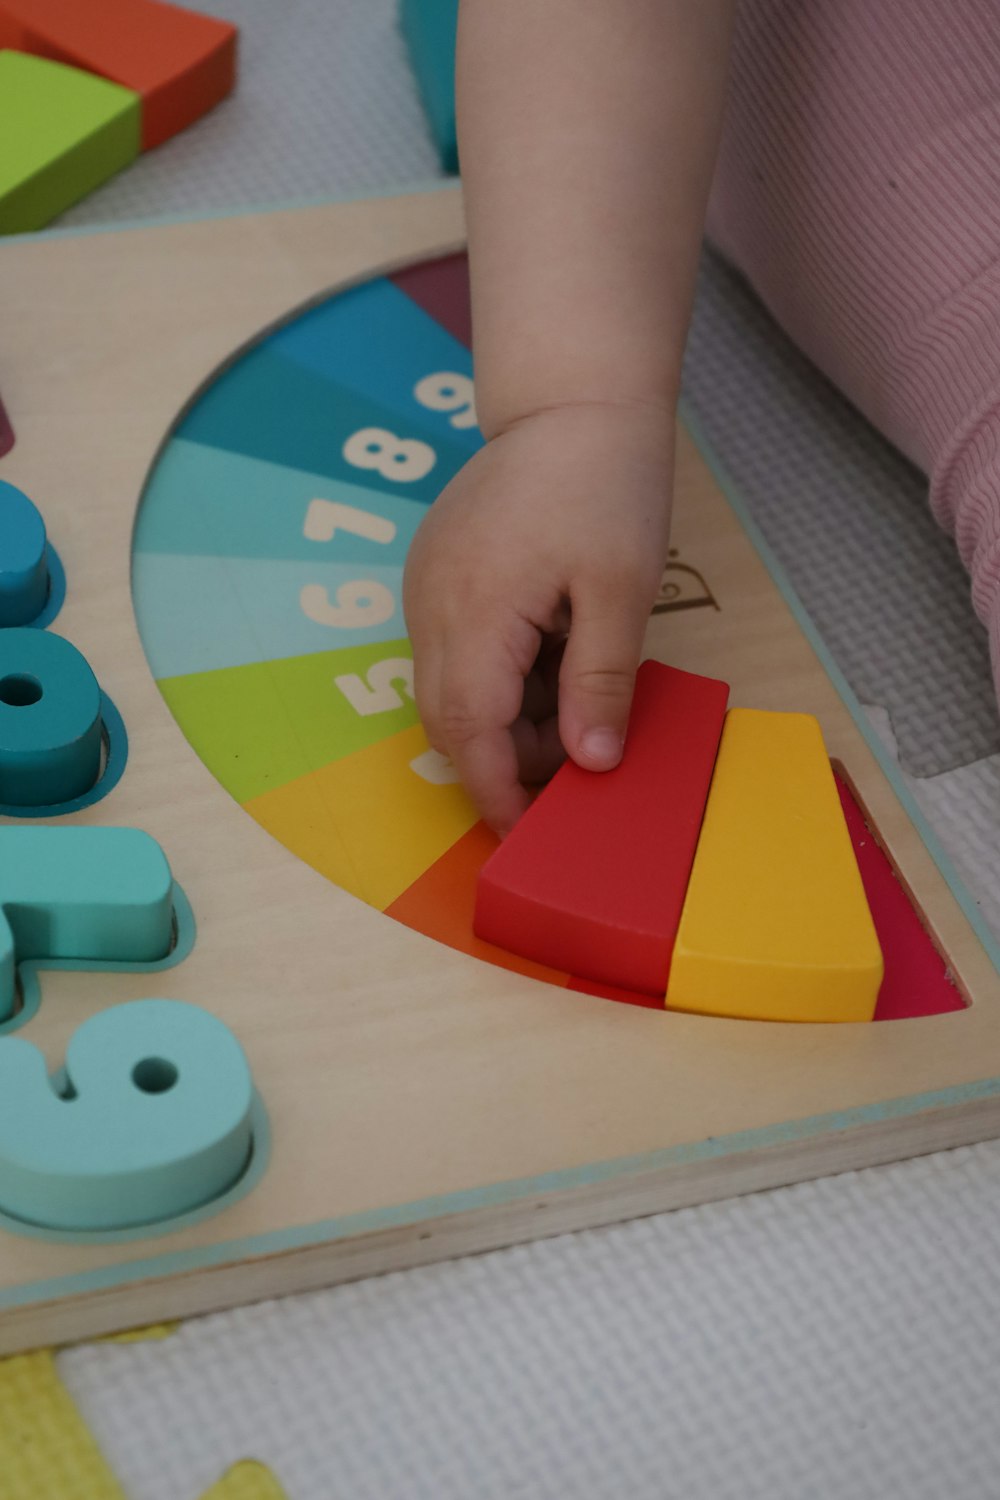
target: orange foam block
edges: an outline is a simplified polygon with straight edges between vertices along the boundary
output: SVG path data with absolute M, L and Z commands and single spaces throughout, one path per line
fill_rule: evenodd
M 139 93 L 142 100 L 142 150 L 156 146 L 192 123 L 229 93 L 235 81 L 236 27 L 159 0 L 0 0 L 0 46 L 63 62 L 107 78 Z
M 475 920 L 476 935 L 525 957 L 586 979 L 662 997 L 729 696 L 727 684 L 647 661 L 639 669 L 623 762 L 612 772 L 592 773 L 566 762 L 482 870 L 478 886 Z

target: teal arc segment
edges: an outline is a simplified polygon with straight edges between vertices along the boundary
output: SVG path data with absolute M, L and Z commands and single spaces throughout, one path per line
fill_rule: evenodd
M 63 637 L 28 627 L 14 627 L 0 631 L 0 804 L 14 807 L 63 804 L 88 792 L 99 778 L 102 740 L 101 691 L 93 672 L 83 655 Z
M 12 1017 L 17 999 L 16 968 L 26 960 L 153 962 L 166 958 L 174 943 L 174 886 L 169 864 L 158 842 L 139 829 L 77 826 L 6 825 L 0 828 L 0 1023 Z
M 476 425 L 466 425 L 459 399 L 454 410 L 429 408 L 417 389 L 431 375 L 455 374 L 465 381 L 473 380 L 472 353 L 388 279 L 382 278 L 348 290 L 301 315 L 270 339 L 271 349 L 334 382 L 393 409 L 405 423 L 417 421 L 444 441 L 473 453 L 484 442 Z
M 459 169 L 455 95 L 455 65 L 459 0 L 401 0 L 399 13 L 401 29 L 408 46 L 411 61 L 427 116 L 444 171 L 456 174 Z
M 25 493 L 10 483 L 0 481 L 0 627 L 24 626 L 35 620 L 45 608 L 49 594 L 48 548 L 45 524 L 37 508 Z
M 198 1006 L 174 1000 L 146 999 L 116 1005 L 89 1018 L 70 1038 L 63 1070 L 50 1079 L 42 1052 L 19 1037 L 0 1038 L 0 1209 L 6 1215 L 47 1229 L 89 1231 L 154 1225 L 218 1199 L 242 1176 L 251 1155 L 253 1084 L 244 1052 L 225 1024 Z
M 133 538 L 134 552 L 295 562 L 321 561 L 365 566 L 402 566 L 416 530 L 427 513 L 425 505 L 388 492 L 382 492 L 256 458 L 175 438 L 165 447 L 143 494 Z M 388 521 L 394 533 L 391 542 L 373 540 L 339 526 L 330 540 L 311 540 L 307 520 L 313 500 L 332 502 L 349 510 Z
M 326 562 L 311 563 L 139 553 L 133 555 L 133 592 L 142 644 L 154 677 L 160 679 L 398 639 L 406 634 L 401 607 L 401 567 L 365 567 Z M 345 594 L 364 611 L 365 584 L 371 585 L 371 624 L 328 624 L 311 617 L 303 606 L 303 597 L 313 610 L 325 600 L 332 611 Z
M 404 421 L 390 408 L 335 384 L 272 349 L 273 339 L 247 353 L 211 385 L 181 421 L 174 436 L 323 475 L 350 484 L 391 490 L 405 498 L 431 504 L 445 485 L 463 467 L 469 451 L 441 441 L 432 426 L 418 420 Z M 401 462 L 392 451 L 357 455 L 367 462 L 350 462 L 344 452 L 350 440 L 373 429 L 391 435 L 394 444 L 421 444 L 422 462 Z

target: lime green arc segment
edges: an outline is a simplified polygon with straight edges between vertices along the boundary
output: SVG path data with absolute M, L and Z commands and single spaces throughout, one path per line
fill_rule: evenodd
M 37 230 L 135 159 L 140 150 L 141 102 L 138 93 L 74 67 L 11 50 L 0 51 L 0 234 Z
M 412 695 L 412 652 L 408 639 L 390 641 L 158 680 L 160 690 L 189 742 L 211 772 L 234 799 L 243 803 L 417 724 L 418 718 Z

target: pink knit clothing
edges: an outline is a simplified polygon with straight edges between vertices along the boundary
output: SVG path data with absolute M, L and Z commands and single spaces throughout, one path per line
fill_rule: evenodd
M 952 532 L 971 575 L 974 606 L 989 629 L 995 683 L 1000 693 L 1000 3 L 996 0 L 743 0 L 738 12 L 729 107 L 708 220 L 709 236 L 746 277 L 783 328 L 874 425 L 929 475 L 931 505 L 940 522 Z

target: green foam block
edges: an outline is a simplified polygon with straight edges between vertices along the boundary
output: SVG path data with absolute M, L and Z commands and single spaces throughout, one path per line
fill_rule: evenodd
M 35 231 L 134 160 L 140 149 L 141 103 L 139 94 L 79 69 L 15 51 L 1 50 L 0 55 L 0 233 Z

